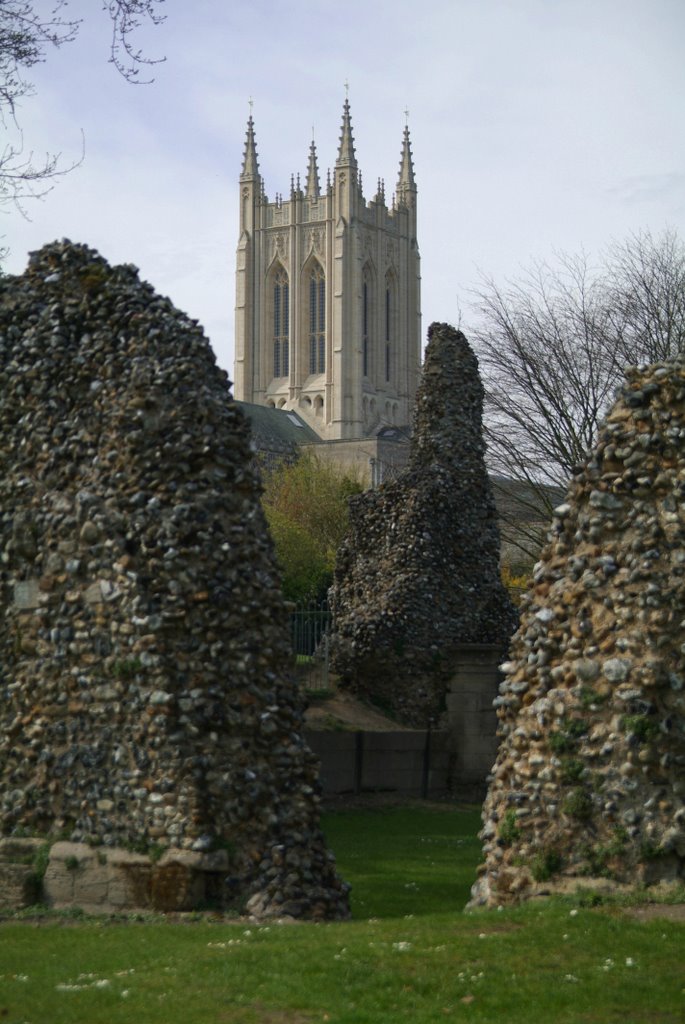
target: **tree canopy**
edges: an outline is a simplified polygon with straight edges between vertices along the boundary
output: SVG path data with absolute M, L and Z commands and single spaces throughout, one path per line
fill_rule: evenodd
M 346 532 L 349 518 L 348 505 L 350 496 L 362 490 L 362 484 L 352 475 L 305 452 L 292 464 L 285 463 L 265 473 L 262 502 L 275 546 L 277 558 L 283 574 L 284 595 L 294 602 L 323 599 L 331 582 L 337 550 Z

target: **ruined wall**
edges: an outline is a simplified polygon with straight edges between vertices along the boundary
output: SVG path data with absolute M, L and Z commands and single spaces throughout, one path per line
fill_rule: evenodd
M 442 715 L 456 648 L 468 643 L 495 644 L 505 649 L 517 619 L 499 576 L 499 539 L 492 491 L 485 468 L 482 429 L 483 390 L 475 357 L 463 335 L 446 324 L 432 324 L 417 398 L 409 467 L 397 481 L 352 499 L 349 533 L 339 551 L 330 601 L 333 615 L 332 660 L 344 686 L 393 710 L 404 722 L 421 728 Z
M 339 916 L 346 914 L 346 896 L 318 827 L 317 763 L 303 741 L 300 697 L 284 670 L 290 661 L 287 620 L 251 461 L 249 431 L 200 327 L 141 282 L 132 266 L 111 267 L 93 251 L 64 241 L 33 254 L 24 276 L 0 280 L 0 428 L 3 440 L 0 470 L 0 833 L 21 831 L 102 845 L 230 852 L 230 892 L 240 902 L 255 894 L 262 912 Z
M 484 863 L 473 891 L 474 903 L 497 904 L 576 884 L 636 884 L 684 880 L 685 865 L 685 360 L 633 370 L 601 429 L 595 451 L 573 477 L 566 501 L 556 509 L 550 539 L 535 570 L 533 585 L 523 601 L 521 627 L 513 641 L 498 701 L 501 742 L 484 808 Z

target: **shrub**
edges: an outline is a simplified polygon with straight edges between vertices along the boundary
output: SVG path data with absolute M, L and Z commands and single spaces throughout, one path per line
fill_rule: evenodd
M 283 588 L 285 596 L 296 603 L 323 598 L 331 582 L 337 551 L 347 530 L 349 520 L 348 499 L 363 489 L 360 480 L 334 466 L 319 460 L 311 454 L 303 454 L 292 464 L 283 463 L 264 474 L 264 491 L 262 502 L 276 550 L 276 556 L 283 575 Z
M 623 731 L 635 737 L 637 741 L 642 743 L 647 742 L 655 737 L 658 732 L 658 723 L 645 715 L 627 715 L 622 717 L 621 722 L 621 727 Z
M 531 871 L 534 879 L 539 882 L 546 881 L 552 877 L 560 871 L 562 864 L 562 858 L 558 851 L 554 849 L 545 849 L 535 856 L 531 864 Z
M 564 813 L 579 820 L 588 820 L 592 814 L 592 801 L 588 793 L 582 787 L 577 787 L 572 790 L 566 798 L 562 806 Z
M 560 776 L 561 780 L 568 784 L 580 781 L 585 769 L 585 763 L 578 758 L 566 757 L 561 759 Z
M 549 734 L 548 739 L 548 743 L 550 748 L 553 753 L 558 755 L 572 751 L 577 745 L 580 738 L 587 733 L 588 727 L 587 723 L 582 719 L 563 719 L 558 730 Z
M 498 828 L 498 837 L 502 844 L 506 846 L 511 845 L 520 838 L 521 832 L 517 825 L 516 811 L 512 808 L 506 812 Z

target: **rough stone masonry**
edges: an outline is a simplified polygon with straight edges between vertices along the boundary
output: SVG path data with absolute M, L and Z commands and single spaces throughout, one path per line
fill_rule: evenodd
M 566 501 L 556 509 L 550 536 L 522 606 L 521 626 L 513 641 L 498 702 L 501 741 L 483 812 L 484 863 L 473 891 L 473 903 L 499 904 L 576 885 L 634 885 L 684 881 L 685 868 L 685 359 L 631 370 L 586 464 L 575 470 Z
M 2 614 L 0 618 L 0 833 L 64 839 L 102 849 L 101 867 L 114 847 L 129 847 L 141 854 L 178 850 L 175 866 L 215 854 L 203 867 L 222 872 L 219 898 L 269 914 L 339 917 L 347 915 L 347 895 L 318 826 L 317 763 L 302 739 L 302 706 L 290 676 L 287 619 L 251 462 L 249 427 L 228 394 L 229 380 L 218 367 L 202 329 L 141 281 L 134 266 L 111 267 L 93 250 L 64 241 L 33 254 L 24 276 L 0 279 L 0 553 Z
M 518 619 L 499 576 L 499 534 L 492 490 L 485 467 L 482 428 L 483 387 L 478 372 L 477 361 L 464 335 L 447 324 L 432 323 L 417 397 L 408 470 L 397 481 L 351 499 L 350 530 L 339 552 L 330 599 L 333 616 L 332 661 L 345 687 L 392 710 L 405 723 L 419 727 L 440 721 L 457 648 L 465 644 L 494 644 L 504 652 Z

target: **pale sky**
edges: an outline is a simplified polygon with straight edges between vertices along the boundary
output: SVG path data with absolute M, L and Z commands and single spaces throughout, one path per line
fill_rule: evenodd
M 554 259 L 555 250 L 599 257 L 602 248 L 637 231 L 675 229 L 685 239 L 685 2 L 681 0 L 422 0 L 167 0 L 165 24 L 138 37 L 150 56 L 167 55 L 151 86 L 128 86 L 107 62 L 110 25 L 97 0 L 71 0 L 69 11 L 86 18 L 78 41 L 54 53 L 31 74 L 37 92 L 19 110 L 26 150 L 61 152 L 65 164 L 80 158 L 82 132 L 86 157 L 42 202 L 28 204 L 29 222 L 8 208 L 0 219 L 0 234 L 12 251 L 4 270 L 17 274 L 25 268 L 28 252 L 63 236 L 93 246 L 111 263 L 134 263 L 155 289 L 203 324 L 220 364 L 233 376 L 234 275 L 238 225 L 238 183 L 251 96 L 260 166 L 269 198 L 289 193 L 291 172 L 305 174 L 313 127 L 322 179 L 335 162 L 347 80 L 357 156 L 368 201 L 382 176 L 390 200 L 397 178 L 407 108 L 418 190 L 418 238 L 422 261 L 423 334 L 433 320 L 456 322 L 469 334 L 469 290 L 478 284 L 480 270 L 503 282 L 537 259 Z M 36 0 L 35 7 L 49 10 L 52 0 Z

